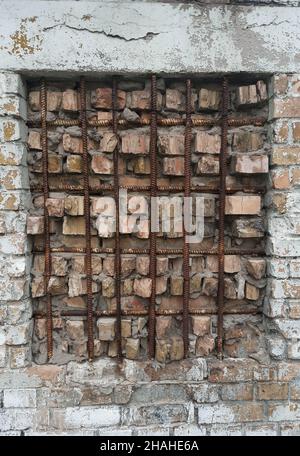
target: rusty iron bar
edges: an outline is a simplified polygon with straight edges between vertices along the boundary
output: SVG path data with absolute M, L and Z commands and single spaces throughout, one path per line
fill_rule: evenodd
M 45 79 L 42 79 L 40 91 L 42 127 L 42 163 L 43 179 L 44 209 L 44 232 L 45 246 L 44 250 L 45 256 L 44 281 L 47 303 L 47 324 L 46 322 L 47 330 L 47 357 L 49 361 L 53 355 L 53 336 L 52 331 L 53 327 L 52 312 L 52 300 L 48 288 L 49 281 L 51 274 L 51 263 L 50 228 L 49 216 L 47 206 L 47 200 L 49 196 L 48 169 L 48 153 L 47 130 L 47 88 Z
M 183 310 L 182 329 L 183 333 L 184 355 L 185 359 L 188 355 L 189 349 L 189 306 L 190 284 L 190 253 L 189 244 L 187 240 L 188 232 L 187 232 L 184 219 L 183 228 L 183 305 Z M 185 130 L 184 153 L 184 190 L 185 204 L 186 202 L 186 198 L 189 198 L 191 194 L 191 146 L 192 134 L 191 113 L 192 109 L 191 102 L 191 81 L 189 78 L 186 82 L 186 123 Z
M 92 281 L 92 263 L 91 256 L 92 250 L 91 245 L 90 210 L 89 179 L 89 160 L 87 140 L 87 128 L 86 105 L 86 90 L 85 77 L 80 77 L 80 115 L 83 149 L 83 169 L 84 191 L 84 207 L 85 227 L 86 247 L 85 251 L 86 259 L 85 263 L 86 267 L 87 293 L 87 326 L 88 340 L 87 344 L 89 361 L 92 361 L 94 357 L 94 337 L 93 304 Z
M 261 249 L 254 249 L 250 250 L 242 249 L 225 249 L 225 255 L 236 255 L 257 256 L 264 255 L 265 251 Z M 53 247 L 50 249 L 51 253 L 78 253 L 78 254 L 87 252 L 85 248 L 79 248 Z M 149 254 L 150 250 L 149 248 L 141 249 L 142 248 L 137 249 L 129 248 L 127 249 L 121 248 L 121 253 L 124 254 L 142 255 Z M 190 249 L 190 255 L 218 255 L 218 249 Z M 156 252 L 157 255 L 182 255 L 182 249 L 170 249 L 157 249 Z M 114 254 L 115 250 L 114 248 L 92 248 L 91 251 L 94 254 Z M 45 250 L 42 248 L 36 247 L 33 253 L 41 253 Z
M 83 317 L 87 318 L 86 310 L 61 310 L 60 312 L 54 315 L 54 318 L 65 317 Z M 263 313 L 261 310 L 246 310 L 244 311 L 240 311 L 234 312 L 224 311 L 224 315 L 254 315 Z M 148 316 L 148 310 L 139 310 L 141 311 L 122 310 L 121 316 Z M 93 315 L 96 317 L 115 317 L 117 312 L 111 311 L 103 310 L 101 311 L 93 311 Z M 157 316 L 178 316 L 182 315 L 182 311 L 161 311 L 157 310 L 156 313 Z M 199 310 L 190 310 L 190 315 L 217 315 L 217 312 L 211 312 L 203 311 Z M 37 311 L 33 313 L 34 318 L 45 318 L 47 313 Z
M 219 201 L 218 246 L 218 290 L 217 299 L 218 311 L 217 334 L 217 352 L 220 359 L 223 357 L 223 323 L 224 301 L 224 292 L 225 286 L 224 271 L 225 249 L 225 208 L 226 186 L 226 177 L 227 171 L 226 167 L 227 149 L 228 121 L 228 114 L 229 96 L 228 81 L 226 77 L 224 77 L 222 87 L 222 114 L 221 137 L 221 147 L 219 160 L 220 170 L 220 184 L 219 186 L 220 190 Z
M 150 220 L 150 226 L 152 221 L 153 201 L 157 194 L 157 118 L 157 94 L 156 75 L 151 75 L 151 113 L 150 136 L 150 211 L 151 215 Z M 150 359 L 155 357 L 155 324 L 156 308 L 155 310 L 156 302 L 156 258 L 157 254 L 156 237 L 156 232 L 150 228 L 150 258 L 149 273 L 151 281 L 151 293 L 149 307 L 148 336 L 148 351 Z
M 237 187 L 235 188 L 227 188 L 225 193 L 229 194 L 238 192 L 251 193 L 258 193 L 262 194 L 266 193 L 266 189 L 263 187 Z M 63 191 L 82 192 L 84 188 L 80 186 L 66 184 L 64 185 L 53 186 L 49 185 L 49 190 L 53 192 L 58 191 Z M 90 186 L 90 195 L 102 193 L 104 191 L 113 191 L 113 185 L 107 184 L 100 184 L 96 187 L 94 186 Z M 146 191 L 150 191 L 150 185 L 119 185 L 119 189 L 124 189 L 135 192 Z M 193 192 L 206 193 L 219 194 L 220 190 L 218 188 L 195 186 L 191 186 L 190 189 Z M 184 192 L 184 186 L 180 185 L 176 186 L 172 185 L 173 186 L 157 186 L 157 192 Z M 31 188 L 32 191 L 37 193 L 43 191 L 43 188 L 37 185 L 32 185 Z
M 267 122 L 267 118 L 259 117 L 248 117 L 244 118 L 228 118 L 228 127 L 236 127 L 249 125 L 258 126 L 262 126 Z M 149 126 L 151 123 L 151 119 L 138 119 L 134 121 L 128 121 L 124 119 L 117 119 L 118 126 L 126 128 L 127 127 Z M 157 126 L 169 127 L 183 125 L 186 123 L 186 119 L 182 118 L 157 118 Z M 191 118 L 192 126 L 196 127 L 201 126 L 217 126 L 222 124 L 222 118 L 212 119 L 194 119 L 196 118 L 192 119 Z M 55 119 L 47 122 L 47 126 L 63 126 L 67 127 L 80 125 L 80 120 L 76 119 Z M 113 125 L 113 120 L 87 120 L 87 125 L 93 127 L 108 127 Z M 30 127 L 38 127 L 41 125 L 41 121 L 28 121 L 27 124 Z
M 119 203 L 119 141 L 118 132 L 117 109 L 117 81 L 115 77 L 113 80 L 112 95 L 113 133 L 117 136 L 118 140 L 117 146 L 113 152 L 114 180 L 114 195 L 116 215 L 115 218 L 115 259 L 114 264 L 115 270 L 116 314 L 117 318 L 116 325 L 116 330 L 117 350 L 118 358 L 122 359 L 122 343 L 121 320 L 121 264 L 120 241 L 120 236 Z

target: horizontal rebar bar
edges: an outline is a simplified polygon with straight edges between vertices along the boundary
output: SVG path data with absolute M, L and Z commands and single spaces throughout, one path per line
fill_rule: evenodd
M 61 310 L 58 314 L 52 316 L 55 318 L 64 317 L 83 317 L 87 318 L 86 310 L 69 310 L 65 311 Z M 238 312 L 230 311 L 230 312 L 224 310 L 224 314 L 229 315 L 254 315 L 263 313 L 261 310 L 246 310 L 244 311 L 236 311 Z M 136 311 L 126 311 L 122 310 L 122 316 L 148 316 L 148 310 L 144 310 Z M 109 311 L 104 310 L 100 311 L 93 311 L 93 315 L 96 317 L 109 317 L 117 315 L 115 311 Z M 160 311 L 156 311 L 156 316 L 162 316 L 166 315 L 171 316 L 178 316 L 182 315 L 182 311 Z M 189 311 L 189 315 L 217 315 L 217 312 L 203 312 L 200 310 Z M 46 318 L 46 313 L 37 311 L 33 313 L 33 318 Z
M 238 192 L 251 193 L 258 193 L 262 194 L 266 192 L 265 187 L 259 187 L 261 186 L 253 187 L 240 187 L 232 188 L 227 188 L 226 191 L 229 195 L 230 194 Z M 52 192 L 58 191 L 63 192 L 63 191 L 82 192 L 83 188 L 82 186 L 70 185 L 67 184 L 63 185 L 53 186 L 49 185 L 49 190 Z M 143 191 L 147 192 L 150 191 L 150 185 L 120 185 L 119 188 L 135 192 L 139 192 Z M 95 194 L 101 193 L 104 191 L 113 191 L 113 185 L 109 184 L 101 184 L 97 186 L 90 186 L 90 195 Z M 219 194 L 219 189 L 206 186 L 191 186 L 191 191 L 193 192 Z M 157 189 L 158 192 L 184 192 L 184 186 L 180 185 L 176 186 L 172 185 L 173 186 L 158 186 Z M 42 192 L 42 186 L 32 185 L 31 187 L 31 191 L 37 193 Z
M 232 127 L 245 126 L 247 125 L 262 126 L 267 122 L 267 118 L 259 117 L 249 117 L 247 118 L 232 118 L 228 119 L 228 126 Z M 118 119 L 118 126 L 124 127 L 150 126 L 150 119 L 138 119 L 131 121 L 123 119 Z M 159 126 L 172 127 L 172 126 L 185 125 L 187 121 L 183 118 L 158 118 L 157 123 Z M 47 121 L 47 126 L 58 126 L 67 127 L 80 125 L 80 119 L 55 119 L 57 120 Z M 221 118 L 215 119 L 192 119 L 192 126 L 216 126 L 221 124 Z M 88 120 L 87 123 L 89 127 L 108 127 L 113 125 L 113 119 L 107 120 Z M 40 119 L 35 121 L 28 121 L 27 124 L 30 127 L 39 127 L 41 123 Z
M 251 256 L 264 255 L 266 251 L 257 249 L 253 250 L 239 249 L 225 249 L 225 255 L 246 255 Z M 51 247 L 51 253 L 85 253 L 85 248 L 73 247 L 74 248 L 56 247 Z M 218 255 L 218 249 L 190 249 L 190 255 Z M 134 249 L 130 249 L 121 248 L 121 254 L 149 254 L 150 248 L 140 249 L 136 248 Z M 157 249 L 156 253 L 159 255 L 182 255 L 182 249 Z M 113 248 L 92 248 L 92 254 L 115 254 L 115 249 Z M 38 247 L 33 250 L 34 254 L 43 252 L 43 248 Z

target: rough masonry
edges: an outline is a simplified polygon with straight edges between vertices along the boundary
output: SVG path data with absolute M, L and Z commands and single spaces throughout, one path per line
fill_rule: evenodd
M 21 2 L 14 4 L 13 18 L 7 2 L 2 2 L 0 98 L 0 253 L 1 257 L 0 342 L 0 431 L 3 435 L 61 434 L 112 435 L 300 435 L 299 266 L 300 248 L 298 219 L 300 93 L 299 44 L 296 31 L 299 25 L 299 7 L 225 6 L 151 2 L 134 2 L 126 8 L 135 8 L 136 33 L 132 35 L 125 23 L 126 16 L 119 2 L 111 2 L 104 16 L 103 5 L 92 2 L 26 2 L 26 12 Z M 71 349 L 63 364 L 47 364 L 39 352 L 43 340 L 37 331 L 31 314 L 43 296 L 32 298 L 34 280 L 39 277 L 37 254 L 33 260 L 33 245 L 42 235 L 31 231 L 40 227 L 38 221 L 42 216 L 29 191 L 29 182 L 39 178 L 39 129 L 26 127 L 27 104 L 33 117 L 39 102 L 36 96 L 35 76 L 55 76 L 53 80 L 63 80 L 63 85 L 50 96 L 54 116 L 61 112 L 63 93 L 69 90 L 67 100 L 76 103 L 76 97 L 71 97 L 72 81 L 85 71 L 97 78 L 102 74 L 147 73 L 153 71 L 165 77 L 173 73 L 197 73 L 197 77 L 210 73 L 236 72 L 236 81 L 244 71 L 251 75 L 251 81 L 236 84 L 242 86 L 264 80 L 267 86 L 267 99 L 264 107 L 269 117 L 267 128 L 263 129 L 261 146 L 251 151 L 236 150 L 245 143 L 229 138 L 233 154 L 237 158 L 244 155 L 268 157 L 270 171 L 258 177 L 267 190 L 261 201 L 266 232 L 262 242 L 266 255 L 260 258 L 266 265 L 265 277 L 258 278 L 256 271 L 241 258 L 242 276 L 260 292 L 258 303 L 263 312 L 257 325 L 248 314 L 244 319 L 252 336 L 244 341 L 237 332 L 223 360 L 218 360 L 213 353 L 194 355 L 186 360 L 147 361 L 142 355 L 137 359 L 125 359 L 123 364 L 104 354 L 92 363 L 78 359 Z M 75 130 L 50 133 L 53 168 L 68 176 L 80 166 L 80 139 Z M 61 204 L 49 202 L 57 226 L 67 230 L 71 227 L 65 220 L 79 217 L 80 204 L 67 201 L 64 195 Z M 94 162 L 91 174 L 110 170 L 109 151 L 99 149 L 113 147 L 111 141 L 103 141 L 102 133 L 95 148 L 91 149 Z M 71 258 L 55 262 L 57 287 L 64 282 L 66 299 L 81 300 L 83 295 L 69 296 L 69 273 L 76 266 Z M 161 160 L 177 158 L 165 165 L 164 172 L 180 168 L 180 156 L 167 155 L 169 144 L 162 142 Z M 126 172 L 147 171 L 147 163 L 134 164 L 125 139 Z M 110 29 L 102 17 L 109 17 L 110 8 L 116 8 L 120 15 Z M 196 179 L 199 159 L 216 155 L 194 150 Z M 243 173 L 244 159 L 232 162 L 234 176 Z M 168 298 L 176 298 L 168 275 Z M 255 357 L 249 347 L 249 339 L 258 344 Z M 254 166 L 264 167 L 266 158 L 261 158 Z M 97 266 L 103 275 L 105 257 Z M 235 232 L 230 227 L 227 238 L 232 241 Z M 172 27 L 165 23 L 165 17 L 173 17 Z M 206 171 L 208 163 L 201 160 L 200 167 Z M 266 278 L 268 282 L 261 288 L 256 285 Z M 147 139 L 134 145 L 147 147 Z M 73 325 L 73 330 L 81 332 L 81 324 Z M 167 83 L 161 101 L 166 102 Z M 65 48 L 60 47 L 62 35 L 65 39 Z M 242 214 L 234 214 L 232 221 L 238 220 Z M 202 276 L 201 293 L 205 280 L 211 277 Z M 135 265 L 133 284 L 138 278 Z M 57 346 L 61 346 L 62 338 L 58 337 Z M 76 210 L 76 216 L 66 212 Z M 38 218 L 30 224 L 30 217 Z M 79 43 L 75 53 L 74 43 Z M 238 223 L 236 229 L 244 230 Z

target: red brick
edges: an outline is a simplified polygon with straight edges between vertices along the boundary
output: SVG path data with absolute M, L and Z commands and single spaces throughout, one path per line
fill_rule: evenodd
M 254 195 L 249 196 L 239 195 L 231 195 L 226 197 L 225 213 L 233 215 L 252 215 L 260 213 L 261 205 L 261 197 Z
M 113 174 L 113 161 L 110 159 L 102 155 L 94 155 L 92 158 L 91 167 L 95 174 Z
M 243 174 L 268 173 L 269 172 L 268 155 L 256 155 L 240 154 L 235 157 L 234 164 L 234 168 L 235 172 Z
M 93 107 L 103 109 L 112 109 L 112 89 L 110 88 L 98 88 L 91 92 L 91 103 Z M 123 90 L 118 90 L 117 93 L 117 108 L 119 109 L 123 109 L 125 108 L 126 100 L 126 92 L 122 91 Z
M 174 158 L 164 158 L 163 161 L 163 173 L 166 175 L 184 176 L 184 158 L 182 157 L 178 157 Z
M 300 117 L 300 97 L 290 98 L 292 97 L 288 98 L 280 99 L 275 98 L 273 101 L 273 118 L 285 118 Z
M 122 152 L 128 154 L 140 154 L 144 155 L 149 153 L 150 139 L 149 135 L 140 134 L 134 133 L 128 133 L 122 137 Z

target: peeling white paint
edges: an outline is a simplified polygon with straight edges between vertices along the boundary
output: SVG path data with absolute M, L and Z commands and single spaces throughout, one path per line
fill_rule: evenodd
M 79 1 L 6 1 L 0 1 L 1 12 L 0 23 L 1 42 L 0 47 L 1 66 L 3 70 L 34 72 L 54 71 L 69 72 L 122 72 L 143 73 L 152 71 L 163 73 L 254 71 L 259 72 L 295 72 L 300 71 L 300 37 L 298 32 L 300 24 L 300 8 L 289 7 L 213 6 L 202 6 L 194 4 L 130 1 Z

